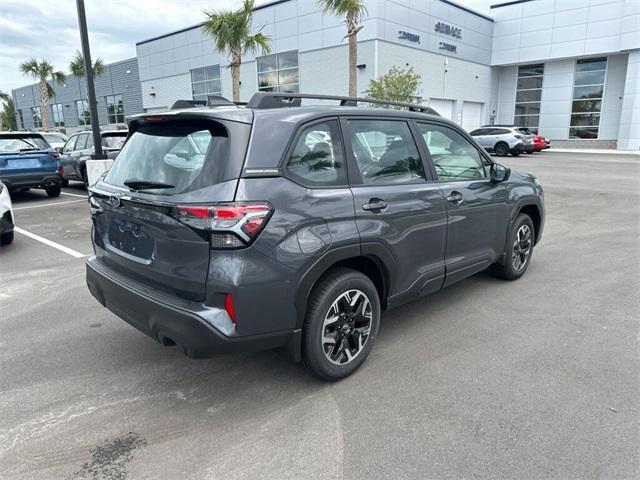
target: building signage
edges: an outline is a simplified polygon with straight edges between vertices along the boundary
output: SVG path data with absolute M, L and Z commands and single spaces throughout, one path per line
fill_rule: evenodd
M 400 30 L 402 31 L 398 31 L 398 38 L 404 40 L 406 40 L 413 43 L 417 43 L 420 44 L 420 35 L 417 34 L 404 31 Z
M 458 39 L 462 39 L 462 29 L 442 22 L 437 22 L 435 25 L 435 30 L 436 32 L 451 36 Z
M 448 51 L 449 52 L 453 53 L 457 53 L 457 46 L 444 42 L 439 42 L 439 49 Z

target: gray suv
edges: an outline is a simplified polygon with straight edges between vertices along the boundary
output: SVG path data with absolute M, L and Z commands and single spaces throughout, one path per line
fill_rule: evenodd
M 458 126 L 425 107 L 408 104 L 393 104 L 402 110 L 357 107 L 372 100 L 346 97 L 320 97 L 340 100 L 340 106 L 300 106 L 301 99 L 320 96 L 282 93 L 258 93 L 243 107 L 217 99 L 209 106 L 138 115 L 128 119 L 130 135 L 110 171 L 89 189 L 95 254 L 87 260 L 87 283 L 92 294 L 103 306 L 165 346 L 179 345 L 190 358 L 206 357 L 216 352 L 281 348 L 323 380 L 342 379 L 360 366 L 373 348 L 378 332 L 381 312 L 414 300 L 490 267 L 496 275 L 513 281 L 525 273 L 544 226 L 543 191 L 531 174 L 514 172 L 496 163 Z
M 521 153 L 531 153 L 534 151 L 533 140 L 533 135 L 528 135 L 524 134 L 515 127 L 495 127 L 487 126 L 472 131 L 470 134 L 476 141 L 489 152 L 493 152 L 498 156 L 507 156 L 510 152 L 513 156 L 517 156 Z

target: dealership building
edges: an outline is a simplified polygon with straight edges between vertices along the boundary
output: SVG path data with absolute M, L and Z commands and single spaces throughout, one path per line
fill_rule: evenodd
M 555 145 L 628 150 L 640 150 L 640 0 L 520 0 L 494 5 L 488 17 L 448 0 L 367 0 L 367 14 L 358 37 L 358 89 L 363 96 L 370 81 L 384 74 L 392 67 L 412 67 L 423 78 L 418 100 L 470 130 L 484 124 L 515 124 L 527 126 L 554 140 Z M 271 55 L 244 55 L 241 70 L 241 100 L 246 101 L 256 91 L 302 92 L 341 95 L 347 94 L 348 76 L 344 19 L 322 13 L 316 0 L 278 0 L 255 8 L 253 26 L 271 37 Z M 137 43 L 137 62 L 129 81 L 111 76 L 110 94 L 98 94 L 98 104 L 104 101 L 104 115 L 109 114 L 108 96 L 122 95 L 122 110 L 126 115 L 140 111 L 153 112 L 169 108 L 177 99 L 205 99 L 210 95 L 231 96 L 231 77 L 226 54 L 215 50 L 212 39 L 203 34 L 199 24 Z M 19 98 L 26 88 L 12 91 L 23 127 L 32 129 L 37 105 L 37 92 Z M 125 101 L 123 85 L 134 95 Z

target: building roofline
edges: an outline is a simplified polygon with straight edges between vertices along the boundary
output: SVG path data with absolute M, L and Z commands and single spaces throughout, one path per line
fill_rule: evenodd
M 136 46 L 144 44 L 164 38 L 181 33 L 198 28 L 202 27 L 204 24 L 204 22 L 200 22 L 200 23 L 193 25 L 174 31 L 154 37 L 137 42 L 136 41 Z M 289 2 L 290 0 L 276 0 L 254 7 L 253 10 L 254 12 L 266 8 Z
M 489 7 L 492 9 L 508 6 L 524 3 L 530 2 L 534 0 L 514 0 L 508 2 L 492 5 Z
M 494 22 L 493 18 L 490 17 L 471 9 L 456 3 L 450 0 L 439 0 L 442 2 L 449 5 L 462 10 L 466 12 L 474 15 L 489 21 Z

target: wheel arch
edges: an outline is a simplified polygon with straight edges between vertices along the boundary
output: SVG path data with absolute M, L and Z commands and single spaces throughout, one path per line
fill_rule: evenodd
M 531 219 L 534 225 L 535 237 L 535 241 L 534 245 L 538 243 L 541 233 L 542 219 L 542 215 L 539 206 L 535 203 L 526 203 L 519 206 L 514 217 L 514 220 L 521 213 L 527 214 Z

